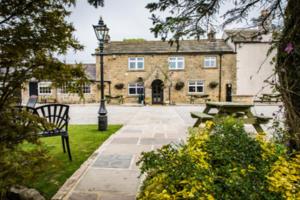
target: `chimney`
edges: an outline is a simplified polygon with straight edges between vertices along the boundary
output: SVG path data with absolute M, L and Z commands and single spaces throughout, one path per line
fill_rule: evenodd
M 215 34 L 217 33 L 213 30 L 210 30 L 207 35 L 208 40 L 211 42 L 212 42 L 216 41 Z
M 260 32 L 265 34 L 266 33 L 270 31 L 272 26 L 272 21 L 271 16 L 267 16 L 269 15 L 269 11 L 266 9 L 265 9 L 261 11 L 261 14 L 258 20 L 258 28 Z

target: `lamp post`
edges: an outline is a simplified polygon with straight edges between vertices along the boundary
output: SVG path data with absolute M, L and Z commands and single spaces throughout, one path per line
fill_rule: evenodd
M 102 20 L 102 17 L 100 17 L 100 19 L 97 25 L 93 25 L 94 30 L 97 38 L 99 42 L 99 48 L 100 62 L 100 66 L 101 86 L 101 96 L 100 107 L 98 111 L 98 129 L 99 131 L 103 131 L 107 130 L 107 111 L 105 107 L 104 90 L 104 63 L 103 59 L 104 53 L 104 44 L 107 40 L 108 36 L 108 32 L 109 30 Z

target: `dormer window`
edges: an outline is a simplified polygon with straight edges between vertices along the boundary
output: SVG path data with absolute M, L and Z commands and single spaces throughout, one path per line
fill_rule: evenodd
M 132 57 L 128 59 L 128 69 L 131 70 L 144 70 L 144 58 L 142 57 Z

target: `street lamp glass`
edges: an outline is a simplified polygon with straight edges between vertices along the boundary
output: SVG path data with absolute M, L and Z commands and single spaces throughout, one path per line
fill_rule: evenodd
M 108 36 L 108 32 L 109 30 L 105 24 L 104 23 L 102 19 L 103 18 L 100 18 L 99 23 L 97 25 L 93 25 L 94 30 L 97 38 L 99 41 L 99 42 L 103 42 L 102 43 L 106 41 L 104 40 L 106 40 Z

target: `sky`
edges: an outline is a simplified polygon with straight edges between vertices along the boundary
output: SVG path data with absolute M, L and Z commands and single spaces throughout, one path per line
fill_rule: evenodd
M 149 30 L 152 26 L 152 22 L 150 19 L 151 14 L 149 12 L 145 7 L 149 2 L 153 2 L 154 0 L 105 0 L 105 6 L 96 8 L 87 3 L 87 0 L 77 0 L 76 7 L 71 8 L 72 14 L 67 19 L 67 21 L 72 22 L 76 30 L 74 35 L 84 47 L 84 51 L 70 51 L 64 56 L 60 56 L 59 58 L 67 63 L 95 63 L 95 58 L 91 55 L 98 46 L 98 44 L 92 25 L 97 24 L 100 16 L 102 16 L 104 21 L 110 29 L 109 33 L 112 41 L 118 41 L 130 38 L 143 38 L 147 40 L 156 40 L 153 34 Z M 221 10 L 226 10 L 230 8 L 230 5 L 223 5 Z M 220 37 L 221 33 L 216 36 Z
M 147 3 L 152 2 L 152 0 L 110 0 L 106 2 L 104 7 L 98 7 L 97 9 L 87 3 L 87 0 L 77 0 L 76 7 L 71 9 L 72 13 L 70 17 L 67 20 L 73 23 L 75 30 L 74 35 L 79 41 L 85 47 L 83 51 L 70 51 L 64 56 L 60 57 L 60 59 L 68 63 L 82 62 L 83 63 L 95 63 L 95 58 L 91 55 L 98 44 L 92 25 L 97 24 L 100 16 L 102 16 L 104 21 L 110 29 L 109 33 L 112 41 L 121 40 L 128 38 L 143 38 L 147 40 L 155 40 L 154 36 L 149 30 L 152 24 L 151 20 L 149 19 L 151 15 L 145 7 Z

